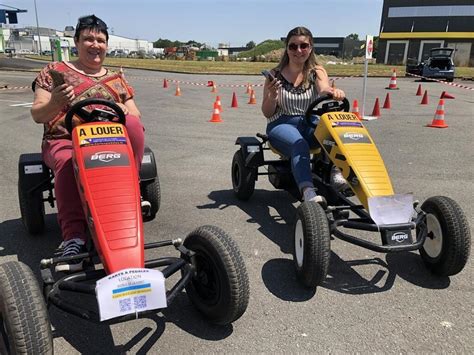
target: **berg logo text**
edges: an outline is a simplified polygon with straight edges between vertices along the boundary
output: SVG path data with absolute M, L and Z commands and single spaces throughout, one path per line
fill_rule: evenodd
M 116 152 L 110 151 L 105 151 L 103 152 L 98 152 L 92 155 L 91 157 L 91 161 L 98 160 L 103 162 L 108 163 L 114 160 L 115 159 L 120 159 L 121 155 L 121 154 Z
M 396 232 L 398 233 L 394 233 L 391 238 L 392 241 L 397 241 L 398 243 L 402 243 L 404 241 L 408 239 L 408 234 L 407 234 L 403 232 Z

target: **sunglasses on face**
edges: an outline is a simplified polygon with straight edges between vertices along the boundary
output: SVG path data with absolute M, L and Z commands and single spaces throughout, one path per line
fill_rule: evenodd
M 310 48 L 310 44 L 308 43 L 303 43 L 299 44 L 291 43 L 288 45 L 288 49 L 292 51 L 296 51 L 299 47 L 302 51 L 308 50 Z

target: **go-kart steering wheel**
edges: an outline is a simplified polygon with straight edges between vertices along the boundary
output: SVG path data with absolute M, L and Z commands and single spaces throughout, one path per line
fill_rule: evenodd
M 333 100 L 332 94 L 327 94 L 319 97 L 310 104 L 305 114 L 305 119 L 307 124 L 311 127 L 316 127 L 311 121 L 311 116 L 316 115 L 320 116 L 325 113 L 330 112 L 336 112 L 338 111 L 349 112 L 350 106 L 349 101 L 345 98 L 341 101 Z M 315 107 L 325 101 L 329 101 L 328 103 L 324 104 L 321 108 L 315 109 Z
M 103 121 L 110 121 L 112 119 L 101 116 L 92 114 L 95 111 L 89 112 L 83 108 L 86 106 L 93 105 L 100 105 L 105 106 L 113 110 L 112 115 L 116 114 L 118 118 L 117 124 L 118 123 L 125 125 L 126 121 L 125 115 L 122 109 L 115 102 L 104 99 L 98 98 L 89 98 L 80 101 L 76 103 L 70 108 L 65 117 L 65 124 L 66 128 L 71 135 L 73 128 L 72 119 L 75 114 L 86 123 L 90 122 Z

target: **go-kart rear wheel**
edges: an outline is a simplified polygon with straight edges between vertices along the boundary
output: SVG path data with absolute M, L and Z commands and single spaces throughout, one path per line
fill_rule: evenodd
M 466 216 L 459 205 L 455 201 L 450 198 L 442 196 L 436 196 L 428 199 L 422 204 L 421 208 L 426 214 L 426 220 L 427 236 L 425 242 L 420 250 L 420 254 L 426 266 L 435 274 L 442 276 L 449 276 L 457 274 L 463 269 L 469 258 L 471 242 L 470 229 Z
M 253 168 L 249 168 L 245 166 L 245 162 L 240 149 L 234 153 L 232 164 L 232 181 L 234 192 L 239 199 L 245 201 L 249 199 L 253 193 L 255 188 L 255 184 L 257 173 L 257 169 Z
M 325 279 L 328 271 L 330 256 L 330 231 L 326 213 L 320 205 L 314 202 L 303 202 L 297 209 L 297 218 L 294 233 L 294 246 L 293 255 L 297 276 L 305 286 L 313 288 L 321 284 Z
M 140 187 L 142 198 L 146 201 L 150 202 L 151 206 L 150 210 L 148 214 L 143 216 L 143 221 L 150 221 L 154 219 L 160 207 L 161 197 L 161 193 L 159 179 L 157 175 L 154 180 L 147 181 L 143 181 L 140 183 Z
M 195 263 L 196 271 L 194 276 L 186 287 L 186 291 L 191 301 L 200 312 L 213 323 L 224 325 L 231 323 L 241 317 L 247 308 L 249 297 L 249 281 L 244 262 L 237 245 L 226 232 L 217 227 L 206 225 L 198 228 L 189 234 L 184 242 L 184 246 L 195 253 Z
M 20 184 L 18 186 L 18 193 L 20 209 L 22 221 L 28 233 L 34 235 L 39 234 L 43 232 L 44 228 L 45 209 L 43 200 L 42 191 L 36 191 L 30 194 L 22 188 Z
M 41 292 L 35 277 L 29 267 L 22 263 L 14 261 L 11 261 L 0 265 L 0 354 L 53 354 L 53 342 L 50 324 L 46 306 Z

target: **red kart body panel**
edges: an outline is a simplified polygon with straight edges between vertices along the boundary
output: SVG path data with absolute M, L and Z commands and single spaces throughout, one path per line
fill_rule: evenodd
M 144 243 L 139 180 L 133 153 L 125 126 L 117 123 L 103 122 L 94 122 L 80 125 L 74 128 L 72 135 L 73 143 L 73 164 L 81 200 L 95 246 L 107 274 L 113 273 L 126 268 L 144 268 Z

